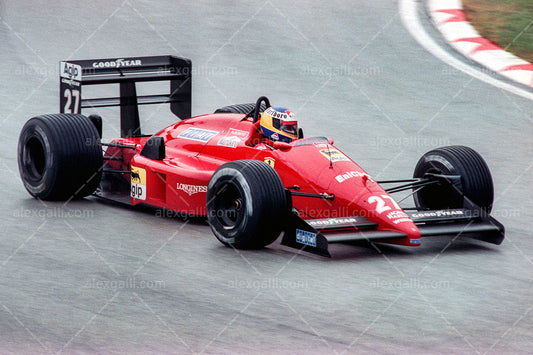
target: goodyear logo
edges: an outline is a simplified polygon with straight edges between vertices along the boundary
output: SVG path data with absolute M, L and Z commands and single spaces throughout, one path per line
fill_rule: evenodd
M 141 60 L 139 59 L 128 59 L 120 58 L 118 59 L 105 61 L 95 62 L 92 63 L 92 67 L 95 68 L 118 68 L 122 67 L 141 66 L 142 64 Z

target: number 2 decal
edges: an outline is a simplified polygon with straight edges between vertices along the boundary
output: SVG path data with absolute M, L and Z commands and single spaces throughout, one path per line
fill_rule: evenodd
M 387 204 L 391 204 L 395 209 L 400 209 L 400 207 L 396 202 L 396 201 L 389 196 L 387 195 L 381 195 L 381 197 L 379 196 L 372 196 L 367 200 L 371 204 L 376 203 L 376 212 L 380 214 L 384 212 L 392 209 L 393 208 Z
M 66 113 L 79 113 L 80 111 L 80 91 L 75 89 L 66 88 L 64 91 L 64 96 L 66 100 L 63 112 Z

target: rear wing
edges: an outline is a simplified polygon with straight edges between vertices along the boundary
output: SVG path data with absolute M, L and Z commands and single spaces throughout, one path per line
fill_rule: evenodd
M 81 113 L 82 108 L 92 108 L 116 106 L 120 106 L 121 137 L 135 137 L 141 135 L 138 105 L 166 103 L 170 103 L 171 112 L 181 119 L 189 118 L 191 114 L 191 74 L 192 65 L 189 59 L 172 56 L 152 56 L 148 57 L 137 57 L 65 61 L 60 62 L 60 113 Z M 116 84 L 119 83 L 119 97 L 82 98 L 82 86 L 89 85 Z M 136 82 L 150 82 L 153 81 L 170 81 L 169 93 L 137 96 Z

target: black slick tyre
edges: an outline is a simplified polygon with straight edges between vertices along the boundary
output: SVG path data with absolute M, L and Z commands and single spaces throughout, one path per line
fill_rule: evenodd
M 231 105 L 219 108 L 213 113 L 234 113 L 247 114 L 251 112 L 255 109 L 256 104 L 254 103 L 244 103 L 246 104 L 241 104 Z M 262 104 L 261 107 L 260 112 L 264 111 L 266 108 L 264 104 Z
M 20 134 L 18 145 L 18 159 L 19 171 L 24 185 L 28 192 L 36 198 L 44 200 L 67 200 L 81 198 L 93 193 L 99 185 L 101 178 L 103 161 L 101 145 L 99 134 L 93 123 L 83 115 L 75 114 L 51 114 L 34 117 L 27 121 Z
M 217 169 L 209 182 L 207 193 L 207 219 L 217 239 L 225 245 L 240 249 L 258 249 L 270 244 L 277 239 L 284 227 L 289 211 L 286 193 L 279 175 L 272 167 L 262 161 L 250 160 L 242 160 L 226 163 Z
M 438 184 L 427 186 L 413 194 L 416 208 L 433 210 L 463 207 L 463 195 L 490 214 L 494 197 L 494 190 L 492 178 L 489 168 L 479 153 L 466 146 L 449 146 L 435 149 L 428 152 L 421 157 L 416 166 L 413 174 L 414 178 L 422 178 L 429 174 L 436 174 L 460 176 L 461 186 L 460 190 L 456 187 L 449 184 Z

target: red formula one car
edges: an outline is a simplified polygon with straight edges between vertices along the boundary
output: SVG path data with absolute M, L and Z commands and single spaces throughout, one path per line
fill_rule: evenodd
M 265 247 L 282 235 L 282 244 L 329 257 L 328 244 L 361 241 L 383 242 L 407 246 L 419 246 L 423 236 L 447 235 L 471 237 L 500 245 L 504 237 L 504 227 L 490 215 L 493 199 L 492 178 L 486 163 L 474 150 L 463 146 L 451 146 L 433 150 L 424 155 L 416 166 L 413 178 L 378 182 L 335 146 L 330 138 L 322 137 L 305 138 L 292 119 L 290 111 L 274 109 L 267 98 L 261 96 L 256 103 L 223 107 L 212 114 L 191 117 L 191 61 L 171 56 L 105 59 L 64 62 L 60 64 L 60 114 L 36 116 L 25 124 L 19 139 L 18 158 L 21 177 L 28 192 L 38 199 L 65 200 L 93 195 L 134 205 L 143 204 L 187 214 L 205 216 L 216 237 L 225 245 L 242 249 Z M 138 104 L 169 103 L 172 112 L 182 120 L 150 136 L 141 132 Z M 97 114 L 86 117 L 80 114 L 81 108 L 120 106 L 121 137 L 101 144 L 102 120 Z M 82 98 L 82 86 L 118 84 L 120 94 L 116 97 Z M 136 85 L 148 81 L 170 81 L 170 95 L 138 95 Z M 414 207 L 402 209 L 392 194 L 403 191 L 413 194 Z

